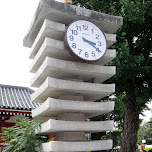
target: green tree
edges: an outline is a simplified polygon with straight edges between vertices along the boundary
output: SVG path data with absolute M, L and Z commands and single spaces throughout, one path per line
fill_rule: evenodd
M 152 119 L 151 117 L 150 121 L 147 122 L 140 126 L 139 130 L 138 131 L 138 143 L 141 144 L 142 144 L 142 140 L 145 139 L 146 140 L 146 144 L 151 145 L 152 145 Z
M 47 138 L 44 136 L 40 136 L 35 134 L 35 129 L 39 127 L 40 125 L 40 123 L 39 122 L 35 122 L 32 120 L 26 119 L 22 120 L 18 119 L 16 121 L 16 125 L 12 127 L 4 128 L 3 127 L 2 140 L 5 141 L 5 147 L 3 151 L 4 152 L 35 152 L 37 148 L 38 149 L 39 149 L 41 144 L 42 143 L 47 141 Z
M 130 151 L 135 152 L 136 148 L 137 137 L 137 133 L 139 124 L 139 115 L 145 106 L 146 103 L 149 102 L 152 97 L 152 83 L 151 79 L 152 67 L 152 10 L 152 1 L 148 0 L 88 0 L 74 0 L 75 3 L 85 7 L 91 9 L 109 14 L 121 16 L 124 18 L 124 23 L 121 29 L 117 33 L 117 42 L 114 46 L 117 50 L 117 56 L 115 60 L 110 65 L 117 65 L 117 73 L 109 82 L 116 82 L 116 97 L 123 97 L 121 101 L 125 106 L 124 112 L 125 112 L 123 123 L 123 129 L 121 149 L 122 152 L 126 152 Z

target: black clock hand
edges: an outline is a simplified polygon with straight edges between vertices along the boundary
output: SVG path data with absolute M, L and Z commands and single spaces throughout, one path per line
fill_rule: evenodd
M 96 48 L 97 53 L 98 52 L 102 52 L 99 50 L 100 49 L 95 46 L 97 44 L 93 42 L 88 40 L 83 37 L 82 38 L 83 40 L 88 43 L 95 48 Z
M 93 46 L 97 45 L 96 44 L 96 43 L 93 42 L 88 40 L 83 37 L 82 38 L 83 40 Z

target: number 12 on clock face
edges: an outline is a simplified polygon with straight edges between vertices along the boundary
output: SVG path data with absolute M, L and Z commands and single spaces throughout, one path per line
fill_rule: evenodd
M 68 28 L 66 34 L 65 43 L 67 44 L 66 46 L 68 47 L 68 51 L 77 58 L 83 61 L 90 61 L 90 62 L 98 60 L 105 54 L 106 48 L 106 40 L 105 36 L 101 30 L 96 25 L 91 22 L 84 20 L 80 20 L 73 22 Z

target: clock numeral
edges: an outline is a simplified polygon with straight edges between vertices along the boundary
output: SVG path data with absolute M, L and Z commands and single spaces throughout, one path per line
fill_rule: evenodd
M 94 29 L 91 29 L 92 33 L 93 35 L 94 33 Z
M 99 39 L 99 35 L 97 33 L 96 35 L 96 39 Z
M 79 25 L 76 26 L 77 30 L 81 31 L 81 26 L 77 26 Z
M 72 48 L 76 49 L 76 44 L 74 43 L 72 43 Z
M 85 52 L 85 57 L 88 58 L 89 56 L 88 52 Z
M 82 25 L 84 30 L 88 30 L 88 26 L 86 25 Z
M 101 52 L 99 48 L 96 48 L 96 50 L 98 53 L 102 53 L 102 50 Z
M 98 41 L 98 46 L 102 46 L 102 45 L 101 41 Z
M 79 50 L 79 54 L 81 54 L 82 50 L 83 49 L 77 49 Z
M 72 42 L 74 39 L 74 38 L 71 34 L 70 39 Z
M 78 35 L 78 34 L 77 30 L 71 30 L 73 35 Z
M 92 51 L 92 56 L 95 57 L 95 53 L 96 52 Z

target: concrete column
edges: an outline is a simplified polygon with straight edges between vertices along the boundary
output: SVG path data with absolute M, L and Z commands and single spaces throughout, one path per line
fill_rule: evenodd
M 93 117 L 110 112 L 114 109 L 114 102 L 93 102 L 110 95 L 115 91 L 115 84 L 105 84 L 104 81 L 112 77 L 116 72 L 116 67 L 104 66 L 116 57 L 116 50 L 110 49 L 110 48 L 116 41 L 116 31 L 120 28 L 123 23 L 122 17 L 114 16 L 94 11 L 73 5 L 67 4 L 72 2 L 72 0 L 40 0 L 40 2 L 31 25 L 24 39 L 24 46 L 31 47 L 29 58 L 34 60 L 33 61 L 30 67 L 30 72 L 36 73 L 35 74 L 31 81 L 31 86 L 39 88 L 31 95 L 31 100 L 34 102 L 41 102 L 40 106 L 32 111 L 33 118 L 39 119 L 43 122 L 40 127 L 36 129 L 36 133 L 42 135 L 57 134 L 57 141 L 50 141 L 41 145 L 41 152 L 80 152 L 106 150 L 111 149 L 113 144 L 112 140 L 107 140 L 85 141 L 85 133 L 108 131 L 112 130 L 113 126 L 113 121 L 89 122 L 85 121 L 85 119 Z M 104 56 L 95 63 L 91 64 L 87 63 L 80 63 L 75 57 L 70 55 L 65 46 L 64 41 L 65 33 L 68 25 L 74 21 L 79 19 L 91 21 L 99 27 L 105 34 L 107 42 L 107 50 Z M 94 83 L 85 82 L 92 78 L 95 78 Z
M 58 133 L 57 136 L 57 140 L 60 141 L 84 141 L 85 139 L 85 132 L 60 132 L 62 133 Z M 65 113 L 61 114 L 57 116 L 57 120 L 72 121 L 85 121 L 85 114 L 71 113 Z M 83 96 L 76 96 L 68 95 L 64 95 L 62 96 L 58 99 L 66 100 L 81 101 L 83 101 Z M 66 78 L 62 78 L 65 80 L 84 81 L 79 79 Z

